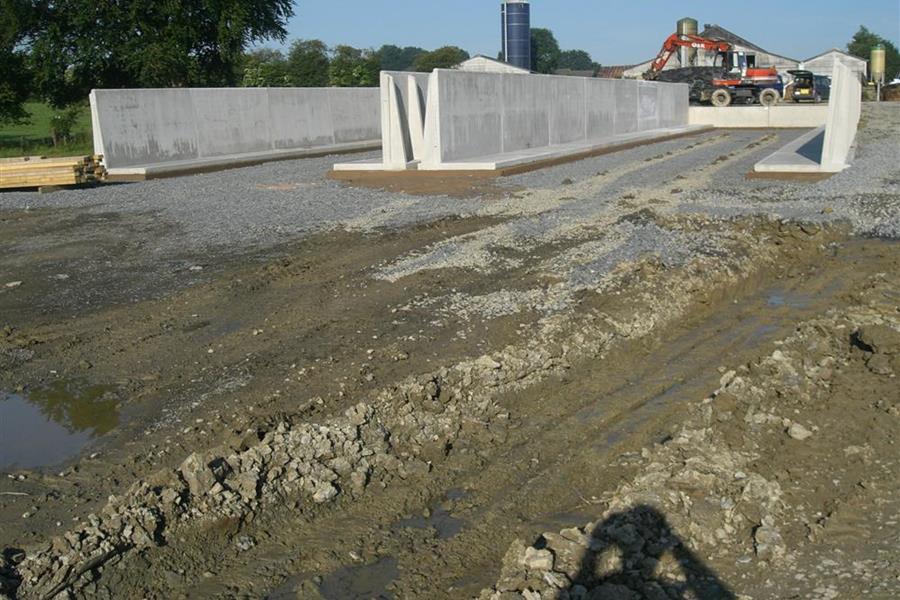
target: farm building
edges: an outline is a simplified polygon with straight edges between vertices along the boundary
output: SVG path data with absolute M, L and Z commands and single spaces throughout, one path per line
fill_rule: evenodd
M 799 68 L 811 71 L 818 75 L 831 76 L 835 63 L 839 62 L 844 64 L 848 67 L 864 81 L 867 77 L 867 61 L 847 53 L 836 48 L 805 60 L 801 63 Z

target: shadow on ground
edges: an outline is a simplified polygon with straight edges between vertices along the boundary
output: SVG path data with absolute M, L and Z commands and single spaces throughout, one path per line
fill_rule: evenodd
M 641 505 L 632 509 L 614 514 L 596 526 L 592 533 L 593 543 L 582 562 L 581 569 L 574 578 L 572 588 L 558 596 L 558 600 L 637 600 L 641 599 L 662 600 L 735 600 L 736 596 L 701 559 L 687 547 L 669 525 L 664 515 L 653 507 Z

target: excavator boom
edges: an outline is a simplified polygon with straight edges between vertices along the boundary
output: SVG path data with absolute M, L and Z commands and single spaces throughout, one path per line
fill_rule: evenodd
M 656 58 L 644 78 L 650 79 L 663 70 L 673 54 L 680 48 L 692 48 L 721 53 L 729 52 L 732 48 L 731 44 L 727 42 L 708 39 L 696 35 L 675 33 L 667 38 Z

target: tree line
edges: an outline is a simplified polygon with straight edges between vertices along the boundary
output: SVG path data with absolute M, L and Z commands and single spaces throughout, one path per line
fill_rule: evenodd
M 361 49 L 346 45 L 340 45 L 330 48 L 321 40 L 297 40 L 290 45 L 286 52 L 274 49 L 264 48 L 248 51 L 237 64 L 240 75 L 238 84 L 247 87 L 354 87 L 377 86 L 380 70 L 429 72 L 436 68 L 451 68 L 470 57 L 467 51 L 455 46 L 446 46 L 430 51 L 417 47 L 401 47 L 386 44 L 377 50 Z

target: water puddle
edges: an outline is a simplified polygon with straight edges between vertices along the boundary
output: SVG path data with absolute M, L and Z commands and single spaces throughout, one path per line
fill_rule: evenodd
M 453 516 L 444 506 L 445 502 L 460 499 L 465 496 L 465 491 L 454 488 L 448 491 L 444 501 L 438 503 L 429 508 L 428 516 L 421 515 L 399 520 L 392 529 L 408 528 L 423 529 L 433 528 L 437 533 L 439 539 L 450 539 L 456 536 L 467 524 L 464 520 Z
M 793 309 L 798 309 L 807 307 L 810 303 L 812 299 L 808 295 L 785 292 L 775 292 L 768 295 L 766 299 L 767 306 L 773 308 L 780 308 L 785 307 Z
M 327 600 L 392 600 L 395 596 L 386 589 L 399 575 L 397 560 L 387 556 L 372 564 L 347 566 L 341 568 L 325 576 L 319 586 L 320 593 Z
M 119 424 L 118 398 L 110 386 L 84 386 L 71 382 L 59 381 L 45 388 L 36 389 L 24 395 L 0 391 L 0 470 L 53 466 L 77 455 L 90 441 L 111 430 Z

